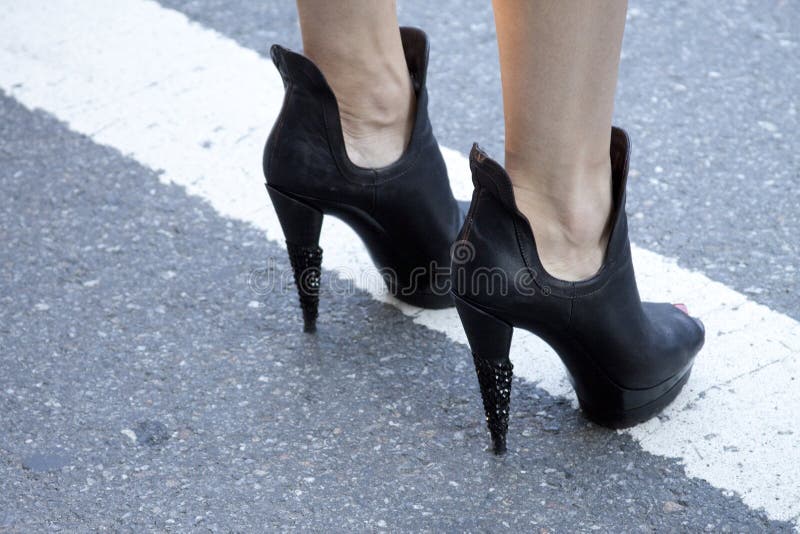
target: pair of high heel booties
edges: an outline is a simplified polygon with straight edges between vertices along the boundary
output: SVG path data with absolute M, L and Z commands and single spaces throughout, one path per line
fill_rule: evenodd
M 540 261 L 530 223 L 517 207 L 508 173 L 475 145 L 469 156 L 475 190 L 468 211 L 453 197 L 444 163 L 427 114 L 426 75 L 429 49 L 426 35 L 416 28 L 401 28 L 402 43 L 417 102 L 414 127 L 405 153 L 395 163 L 379 169 L 357 167 L 347 158 L 336 98 L 320 70 L 306 57 L 275 45 L 271 55 L 284 81 L 287 96 L 267 142 L 263 161 L 268 191 L 284 233 L 307 333 L 315 331 L 318 312 L 322 251 L 318 244 L 324 214 L 334 215 L 356 230 L 386 281 L 387 289 L 400 300 L 426 309 L 456 306 L 471 348 L 495 453 L 505 452 L 512 376 L 509 348 L 514 327 L 531 331 L 549 344 L 563 361 L 583 411 L 594 422 L 613 428 L 631 426 L 654 416 L 674 399 L 688 379 L 694 359 L 704 342 L 703 324 L 669 303 L 641 302 L 631 259 L 625 204 L 630 139 L 622 129 L 612 128 L 610 151 L 613 187 L 612 228 L 602 268 L 590 278 L 579 282 L 563 281 L 548 274 Z M 505 279 L 503 292 L 488 284 L 474 283 L 486 270 Z M 441 283 L 442 268 L 450 270 L 450 284 L 444 290 Z M 467 259 L 450 251 L 468 247 Z

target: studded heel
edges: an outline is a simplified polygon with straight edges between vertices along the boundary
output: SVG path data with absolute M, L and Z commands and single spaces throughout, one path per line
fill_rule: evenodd
M 318 316 L 319 295 L 321 275 L 322 251 L 318 244 L 321 231 L 323 216 L 322 212 L 267 185 L 267 189 L 279 219 L 284 235 L 303 316 L 305 332 L 312 333 L 316 331 L 316 320 Z

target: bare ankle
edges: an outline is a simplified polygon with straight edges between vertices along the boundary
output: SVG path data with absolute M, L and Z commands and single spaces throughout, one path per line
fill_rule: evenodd
M 591 277 L 602 265 L 610 232 L 610 222 L 612 210 L 610 161 L 608 166 L 602 165 L 597 168 L 581 170 L 577 175 L 565 176 L 558 179 L 527 174 L 512 169 L 508 172 L 512 178 L 518 207 L 531 224 L 540 258 L 544 267 L 551 275 L 565 280 L 576 281 Z
M 390 57 L 388 52 L 363 54 L 363 50 L 327 50 L 305 52 L 322 71 L 336 96 L 346 149 L 349 157 L 354 164 L 364 167 L 382 167 L 395 161 L 402 155 L 409 140 L 413 128 L 416 105 L 416 97 L 402 51 L 400 57 Z
M 354 91 L 338 99 L 341 124 L 348 156 L 354 164 L 364 167 L 381 167 L 392 163 L 401 157 L 408 143 L 413 129 L 416 106 L 416 99 L 410 79 L 406 77 L 406 83 L 400 86 L 391 87 L 386 83 L 378 82 L 371 86 L 371 92 L 367 94 Z

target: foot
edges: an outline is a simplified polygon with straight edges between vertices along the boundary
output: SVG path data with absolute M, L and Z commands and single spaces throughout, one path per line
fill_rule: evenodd
M 593 276 L 602 266 L 611 230 L 610 222 L 612 213 L 611 182 L 611 168 L 609 160 L 608 164 L 577 180 L 549 180 L 510 170 L 509 174 L 514 182 L 514 193 L 518 208 L 528 218 L 533 231 L 538 253 L 544 269 L 552 276 L 567 281 L 581 281 Z M 581 187 L 571 189 L 564 184 L 582 183 Z

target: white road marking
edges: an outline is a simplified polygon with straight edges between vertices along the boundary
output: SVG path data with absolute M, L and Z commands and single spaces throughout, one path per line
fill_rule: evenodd
M 264 190 L 260 167 L 261 146 L 278 111 L 284 91 L 272 63 L 217 33 L 191 22 L 183 15 L 145 0 L 30 0 L 26 2 L 3 1 L 0 22 L 0 87 L 29 108 L 42 108 L 99 143 L 108 145 L 152 168 L 163 170 L 162 181 L 184 186 L 188 193 L 204 198 L 223 216 L 244 220 L 264 230 L 270 239 L 282 243 L 281 232 Z M 795 446 L 800 432 L 800 324 L 696 272 L 680 268 L 671 260 L 635 247 L 635 263 L 644 297 L 685 303 L 706 322 L 708 340 L 686 389 L 662 417 L 629 431 L 646 451 L 683 460 L 687 474 L 739 493 L 750 507 L 763 507 L 771 518 L 797 521 L 800 516 L 800 447 Z M 381 300 L 388 300 L 374 274 L 373 267 L 361 243 L 346 226 L 328 216 L 324 231 L 325 267 L 351 277 Z M 556 395 L 573 397 L 557 357 L 535 337 L 516 332 L 512 355 L 518 374 Z M 466 341 L 454 310 L 423 311 L 398 304 L 414 321 L 462 343 Z M 471 188 L 466 160 L 460 153 L 444 149 L 458 196 L 468 198 Z

